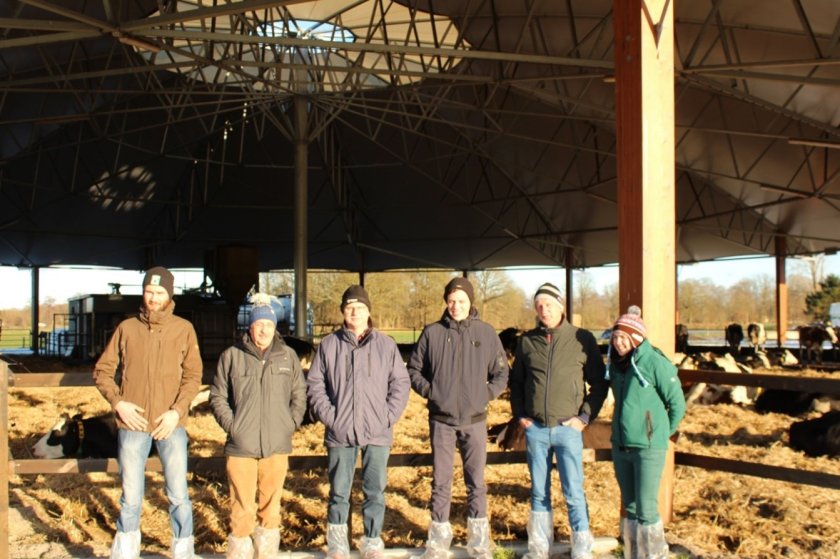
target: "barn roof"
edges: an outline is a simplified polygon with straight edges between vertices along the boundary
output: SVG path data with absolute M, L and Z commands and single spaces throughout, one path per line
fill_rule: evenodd
M 295 100 L 302 97 L 308 110 L 309 266 L 366 271 L 423 266 L 474 269 L 510 265 L 564 264 L 569 249 L 578 267 L 617 262 L 617 228 L 612 3 L 608 0 L 533 1 L 521 0 L 319 0 L 170 1 L 0 0 L 0 265 L 94 264 L 140 269 L 150 263 L 201 267 L 205 252 L 221 245 L 258 246 L 261 269 L 292 268 Z M 775 235 L 786 236 L 789 254 L 822 252 L 840 246 L 840 48 L 840 4 L 834 0 L 720 0 L 675 3 L 677 261 L 686 262 L 738 255 L 773 254 Z

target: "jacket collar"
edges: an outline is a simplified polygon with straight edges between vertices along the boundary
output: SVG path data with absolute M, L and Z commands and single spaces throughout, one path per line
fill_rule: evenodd
M 279 333 L 276 331 L 271 345 L 264 354 L 255 344 L 251 338 L 250 333 L 246 331 L 243 335 L 238 345 L 242 350 L 247 352 L 260 359 L 262 359 L 271 355 L 282 353 L 285 349 L 286 345 Z
M 444 325 L 450 328 L 458 328 L 461 324 L 468 327 L 471 321 L 479 319 L 479 314 L 475 307 L 471 307 L 467 318 L 461 321 L 456 321 L 452 318 L 447 309 L 444 310 L 440 320 Z
M 145 306 L 141 307 L 138 317 L 140 321 L 149 326 L 154 326 L 162 324 L 172 318 L 174 311 L 175 303 L 172 299 L 169 303 L 163 310 L 150 312 Z

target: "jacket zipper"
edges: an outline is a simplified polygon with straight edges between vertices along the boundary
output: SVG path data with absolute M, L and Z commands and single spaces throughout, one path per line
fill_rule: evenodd
M 551 427 L 549 424 L 549 400 L 551 380 L 551 367 L 553 348 L 551 331 L 549 331 L 546 336 L 548 347 L 546 370 L 546 386 L 544 400 L 544 420 L 546 424 L 545 427 Z

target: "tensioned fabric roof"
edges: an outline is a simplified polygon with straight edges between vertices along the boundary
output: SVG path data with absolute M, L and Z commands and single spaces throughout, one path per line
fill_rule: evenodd
M 468 270 L 509 265 L 564 264 L 569 250 L 577 267 L 618 261 L 612 2 L 604 0 L 404 0 L 234 1 L 212 0 L 0 0 L 0 265 L 97 264 L 139 269 L 151 263 L 201 267 L 205 252 L 221 245 L 258 246 L 261 269 L 292 267 L 295 117 L 295 97 L 307 111 L 309 214 L 309 266 L 370 271 L 394 268 L 440 266 Z M 840 246 L 840 3 L 835 0 L 679 0 L 675 1 L 677 261 L 685 262 L 740 255 L 773 254 L 775 235 L 785 236 L 789 253 L 818 253 Z

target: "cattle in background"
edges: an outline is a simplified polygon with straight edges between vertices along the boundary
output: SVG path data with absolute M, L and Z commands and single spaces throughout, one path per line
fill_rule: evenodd
M 315 345 L 309 340 L 288 335 L 281 336 L 282 337 L 287 346 L 294 350 L 297 355 L 303 370 L 307 372 L 314 357 L 315 349 Z
M 523 331 L 514 327 L 510 327 L 503 330 L 498 334 L 499 338 L 508 358 L 509 362 L 512 362 L 519 339 Z
M 752 403 L 758 392 L 756 388 L 737 385 L 732 386 L 702 383 L 691 384 L 683 384 L 687 406 L 695 403 L 706 404 L 731 403 L 743 405 Z M 711 353 L 685 357 L 678 365 L 680 369 L 721 371 L 735 374 L 742 373 L 752 373 L 751 369 L 744 364 L 736 362 L 733 356 L 729 354 L 718 356 Z
M 798 327 L 800 360 L 803 364 L 813 362 L 818 363 L 822 363 L 822 354 L 823 342 L 829 341 L 836 350 L 838 343 L 838 339 L 832 326 L 824 326 L 820 324 L 813 324 Z
M 40 438 L 32 448 L 32 453 L 36 458 L 45 459 L 55 459 L 67 457 L 80 458 L 117 458 L 117 429 L 114 415 L 110 413 L 85 419 L 79 414 L 71 417 L 65 412 L 47 434 Z
M 750 344 L 756 353 L 765 351 L 766 337 L 766 333 L 764 325 L 761 323 L 749 323 L 747 330 L 747 334 Z
M 727 347 L 729 347 L 731 352 L 736 355 L 740 354 L 740 345 L 744 338 L 744 334 L 742 326 L 736 323 L 730 323 L 725 329 L 725 339 Z
M 688 343 L 689 335 L 688 327 L 684 324 L 680 323 L 675 325 L 675 351 L 679 353 L 687 353 L 689 345 Z
M 488 429 L 488 438 L 491 442 L 495 442 L 502 450 L 525 451 L 525 430 L 521 425 L 518 418 L 513 418 L 506 423 L 493 426 Z
M 835 398 L 821 393 L 805 392 L 792 390 L 770 389 L 765 389 L 758 397 L 755 402 L 755 410 L 760 413 L 781 413 L 795 417 L 813 411 L 824 413 L 836 409 L 840 409 L 840 402 Z
M 832 411 L 817 418 L 793 423 L 789 429 L 789 441 L 792 448 L 802 451 L 811 456 L 816 457 L 826 455 L 830 457 L 840 456 L 840 411 Z

